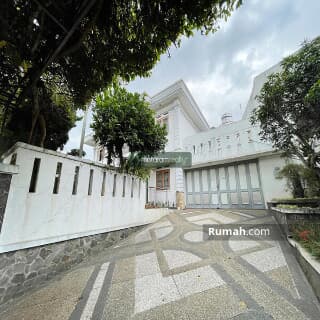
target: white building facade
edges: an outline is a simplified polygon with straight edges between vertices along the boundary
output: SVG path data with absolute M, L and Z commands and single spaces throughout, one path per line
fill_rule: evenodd
M 185 84 L 182 80 L 178 81 L 151 98 L 151 107 L 155 112 L 157 121 L 161 124 L 165 124 L 168 131 L 168 140 L 165 151 L 170 152 L 186 151 L 192 153 L 192 167 L 187 169 L 177 168 L 163 168 L 153 171 L 147 184 L 148 192 L 147 201 L 158 205 L 177 206 L 177 193 L 183 194 L 183 206 L 203 208 L 265 208 L 267 202 L 274 198 L 278 198 L 288 196 L 285 186 L 285 181 L 276 179 L 276 174 L 279 169 L 284 166 L 287 160 L 274 151 L 271 145 L 261 141 L 258 134 L 260 128 L 254 127 L 250 124 L 250 116 L 252 111 L 257 105 L 255 98 L 259 93 L 268 75 L 279 70 L 281 66 L 277 65 L 258 75 L 254 80 L 253 89 L 245 111 L 241 120 L 233 122 L 230 114 L 223 114 L 221 125 L 211 129 Z M 97 160 L 101 160 L 101 151 L 97 148 L 96 154 Z

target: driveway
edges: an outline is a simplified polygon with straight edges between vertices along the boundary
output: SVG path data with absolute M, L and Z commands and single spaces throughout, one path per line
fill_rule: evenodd
M 259 239 L 236 239 L 203 241 L 202 224 L 216 224 L 245 223 L 255 224 L 273 222 L 272 217 L 262 210 L 236 210 L 232 211 L 208 209 L 192 209 L 181 211 L 173 211 L 167 216 L 105 251 L 98 256 L 64 274 L 37 290 L 30 293 L 15 301 L 6 312 L 0 315 L 1 319 L 37 320 L 54 319 L 92 319 L 96 320 L 105 319 L 240 319 L 320 319 L 319 304 L 286 241 L 265 240 Z

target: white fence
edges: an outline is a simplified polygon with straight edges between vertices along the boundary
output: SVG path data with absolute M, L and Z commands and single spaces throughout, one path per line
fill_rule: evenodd
M 11 183 L 0 236 L 0 253 L 95 234 L 106 232 L 143 224 L 145 223 L 145 183 L 133 176 L 120 174 L 114 171 L 107 170 L 105 166 L 100 164 L 21 143 L 18 143 L 4 155 L 3 162 L 17 165 L 18 173 L 13 175 Z
M 158 189 L 154 187 L 148 187 L 148 202 L 153 204 L 156 205 L 167 207 L 175 207 L 176 205 L 176 191 L 163 189 L 164 190 Z

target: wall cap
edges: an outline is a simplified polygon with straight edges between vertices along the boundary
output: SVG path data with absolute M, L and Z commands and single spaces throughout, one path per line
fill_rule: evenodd
M 106 169 L 115 171 L 115 169 L 111 167 L 101 163 L 92 161 L 92 160 L 85 159 L 70 155 L 60 152 L 47 149 L 31 145 L 26 143 L 20 142 L 16 142 L 11 148 L 1 155 L 0 161 L 8 157 L 18 149 L 26 149 L 32 151 L 40 152 L 41 153 L 50 155 L 75 161 L 95 166 Z
M 15 174 L 19 173 L 19 166 L 15 165 L 13 165 L 2 163 L 0 161 L 0 173 L 9 174 Z

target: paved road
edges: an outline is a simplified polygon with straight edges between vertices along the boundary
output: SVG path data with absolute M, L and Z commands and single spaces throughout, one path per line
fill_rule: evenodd
M 319 304 L 285 241 L 238 240 L 230 239 L 226 241 L 203 241 L 202 225 L 216 223 L 222 224 L 235 223 L 263 223 L 272 221 L 265 211 L 229 211 L 204 209 L 196 210 L 174 211 L 154 224 L 137 233 L 88 262 L 77 267 L 44 287 L 17 300 L 5 313 L 0 315 L 1 319 L 37 320 L 56 319 L 77 320 L 92 319 L 96 320 L 107 319 L 234 319 L 320 319 Z

